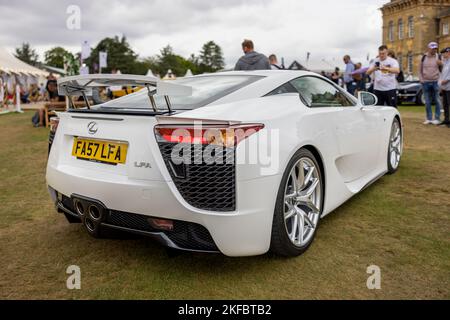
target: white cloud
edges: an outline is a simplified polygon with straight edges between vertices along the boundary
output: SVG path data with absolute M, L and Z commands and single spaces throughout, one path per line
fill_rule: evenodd
M 266 54 L 275 53 L 289 62 L 295 59 L 304 60 L 307 52 L 311 52 L 311 59 L 325 59 L 333 64 L 341 65 L 341 56 L 348 53 L 364 63 L 367 53 L 374 55 L 381 40 L 381 13 L 378 9 L 388 0 L 266 0 L 262 1 L 242 0 L 206 0 L 202 1 L 188 0 L 112 0 L 108 1 L 68 0 L 59 1 L 53 0 L 38 1 L 24 0 L 15 2 L 0 0 L 0 9 L 2 16 L 0 23 L 0 44 L 12 49 L 25 41 L 30 43 L 38 49 L 40 53 L 53 46 L 62 45 L 76 52 L 82 40 L 88 40 L 94 45 L 104 37 L 125 34 L 135 51 L 142 57 L 156 54 L 163 46 L 170 44 L 178 54 L 186 56 L 199 51 L 202 44 L 209 40 L 214 40 L 222 46 L 228 65 L 232 65 L 241 54 L 240 44 L 244 38 L 250 38 L 255 42 L 256 50 Z M 65 23 L 67 18 L 66 9 L 69 4 L 79 5 L 82 11 L 82 30 L 68 30 Z

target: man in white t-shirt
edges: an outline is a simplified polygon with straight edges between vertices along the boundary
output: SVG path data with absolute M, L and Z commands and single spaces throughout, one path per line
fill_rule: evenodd
M 400 70 L 397 60 L 388 56 L 388 47 L 384 45 L 379 48 L 379 57 L 374 60 L 367 72 L 368 75 L 372 75 L 374 82 L 374 93 L 378 99 L 378 105 L 386 105 L 394 107 L 397 107 L 397 82 L 396 77 Z

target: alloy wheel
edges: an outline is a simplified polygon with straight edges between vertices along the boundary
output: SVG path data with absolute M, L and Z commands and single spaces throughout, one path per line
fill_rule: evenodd
M 319 170 L 311 159 L 305 157 L 298 160 L 294 165 L 291 170 L 285 186 L 284 205 L 284 219 L 286 231 L 291 242 L 297 247 L 301 247 L 309 243 L 314 235 L 320 217 L 321 195 L 322 186 L 321 185 Z
M 402 141 L 401 130 L 400 125 L 398 121 L 394 121 L 392 126 L 390 138 L 390 142 L 389 149 L 390 157 L 389 159 L 391 167 L 395 170 L 398 167 L 400 160 L 402 152 Z

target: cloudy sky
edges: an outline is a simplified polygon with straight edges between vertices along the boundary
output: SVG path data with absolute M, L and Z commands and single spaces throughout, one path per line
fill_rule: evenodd
M 306 53 L 311 52 L 311 60 L 320 61 L 324 60 L 333 65 L 339 65 L 343 54 L 349 53 L 357 60 L 365 62 L 368 52 L 373 56 L 381 40 L 381 13 L 378 9 L 389 0 L 145 0 L 112 0 L 104 1 L 82 0 L 44 0 L 40 1 L 28 0 L 0 0 L 0 47 L 5 47 L 10 51 L 24 42 L 29 42 L 42 55 L 44 51 L 54 46 L 63 46 L 74 52 L 80 51 L 81 43 L 86 39 L 93 47 L 104 37 L 118 35 L 126 35 L 133 49 L 142 57 L 157 54 L 162 47 L 170 43 L 175 52 L 186 57 L 193 53 L 197 54 L 203 43 L 209 40 L 215 40 L 223 49 L 227 65 L 231 66 L 241 54 L 240 44 L 244 38 L 253 39 L 257 51 L 267 54 L 274 53 L 285 58 L 287 65 L 294 59 L 301 61 L 306 59 Z M 70 5 L 77 5 L 81 12 L 81 29 L 69 29 L 66 21 L 73 22 L 71 14 L 67 12 Z

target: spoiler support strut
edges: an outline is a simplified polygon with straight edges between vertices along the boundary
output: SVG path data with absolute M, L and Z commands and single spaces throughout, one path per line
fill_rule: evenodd
M 88 109 L 92 109 L 87 96 L 93 95 L 93 87 L 106 87 L 115 85 L 126 86 L 130 85 L 134 86 L 147 87 L 148 95 L 153 111 L 159 113 L 161 112 L 158 107 L 154 95 L 157 95 L 164 98 L 169 114 L 173 113 L 172 105 L 170 99 L 171 96 L 192 96 L 192 87 L 187 86 L 180 84 L 164 82 L 154 77 L 131 75 L 94 74 L 86 75 L 72 76 L 58 79 L 58 93 L 69 97 L 69 108 L 72 109 L 74 108 L 73 96 L 82 96 Z M 155 87 L 154 90 L 149 87 Z
M 154 112 L 158 112 L 160 110 L 158 110 L 156 102 L 154 98 L 155 90 L 150 90 L 150 86 L 148 85 L 146 85 L 147 90 L 149 99 L 151 103 L 152 108 Z

